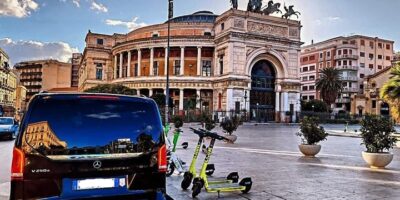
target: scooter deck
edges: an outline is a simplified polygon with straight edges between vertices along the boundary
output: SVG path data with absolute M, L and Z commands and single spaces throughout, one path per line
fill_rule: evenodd
M 215 184 L 219 184 L 232 183 L 232 180 L 227 179 L 223 177 L 209 177 L 207 178 L 208 184 L 214 185 Z
M 227 191 L 225 192 L 234 191 L 239 191 L 244 190 L 247 188 L 244 186 L 240 185 L 237 183 L 226 183 L 224 184 L 209 184 L 207 188 L 206 189 L 207 192 L 222 192 Z

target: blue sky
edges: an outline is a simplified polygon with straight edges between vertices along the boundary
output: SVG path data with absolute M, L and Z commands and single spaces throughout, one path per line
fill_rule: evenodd
M 70 53 L 84 50 L 84 39 L 86 34 L 89 29 L 95 32 L 108 34 L 117 33 L 127 33 L 131 29 L 146 25 L 165 22 L 167 13 L 167 0 L 23 0 L 0 0 L 0 47 L 4 48 L 9 54 L 13 63 L 23 60 L 44 58 L 49 57 L 63 60 L 67 60 Z M 395 50 L 400 50 L 400 28 L 396 23 L 400 21 L 399 9 L 400 5 L 400 0 L 389 0 L 383 1 L 371 0 L 275 0 L 282 4 L 295 5 L 295 9 L 302 13 L 300 19 L 303 25 L 302 34 L 302 41 L 308 44 L 313 38 L 315 42 L 341 35 L 361 34 L 395 40 Z M 175 0 L 175 16 L 192 13 L 199 10 L 209 10 L 219 14 L 230 8 L 229 0 Z M 240 0 L 239 9 L 245 9 L 247 4 L 248 0 Z M 265 5 L 268 0 L 264 0 Z

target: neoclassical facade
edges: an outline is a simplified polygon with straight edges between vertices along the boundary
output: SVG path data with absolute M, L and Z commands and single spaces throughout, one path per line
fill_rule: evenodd
M 290 114 L 300 110 L 300 80 L 298 76 L 300 48 L 302 43 L 300 39 L 301 25 L 299 21 L 290 20 L 232 9 L 218 16 L 210 12 L 204 11 L 171 19 L 171 33 L 169 70 L 170 78 L 170 95 L 173 99 L 175 109 L 180 111 L 185 109 L 185 101 L 190 98 L 197 98 L 196 108 L 201 110 L 218 111 L 245 111 L 250 112 L 251 119 L 258 119 L 264 121 L 284 121 Z M 89 32 L 86 37 L 86 45 L 80 65 L 79 78 L 79 90 L 81 91 L 102 83 L 112 83 L 121 84 L 136 89 L 139 94 L 149 96 L 158 93 L 165 93 L 167 67 L 167 22 L 137 29 L 129 33 L 108 35 Z

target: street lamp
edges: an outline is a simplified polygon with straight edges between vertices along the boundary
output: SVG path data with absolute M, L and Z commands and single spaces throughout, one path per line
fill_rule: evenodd
M 173 17 L 173 0 L 168 0 L 168 22 L 167 20 L 168 27 L 167 46 L 167 64 L 166 83 L 166 98 L 165 117 L 165 124 L 166 126 L 169 122 L 169 118 L 168 120 L 169 114 L 169 79 L 170 55 L 170 21 Z
M 245 117 L 247 121 L 247 97 L 248 99 L 247 95 L 247 91 L 245 90 L 244 100 L 245 102 L 244 101 L 245 105 L 244 103 L 245 111 Z

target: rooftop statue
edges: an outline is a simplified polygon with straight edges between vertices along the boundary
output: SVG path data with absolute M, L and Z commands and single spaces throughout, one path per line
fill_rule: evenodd
M 256 13 L 261 13 L 262 4 L 262 0 L 249 0 L 248 4 L 247 11 L 255 12 Z
M 238 9 L 238 0 L 230 0 L 231 4 L 234 9 Z
M 263 14 L 268 15 L 275 13 L 276 12 L 281 13 L 283 12 L 279 9 L 281 5 L 280 3 L 275 3 L 271 0 L 268 3 L 268 4 L 262 11 Z
M 292 4 L 291 7 L 290 5 L 288 9 L 285 5 L 284 8 L 286 12 L 283 16 L 282 14 L 282 18 L 284 18 L 288 19 L 293 15 L 295 15 L 298 19 L 300 14 L 301 16 L 301 13 L 297 11 L 294 11 L 293 7 L 294 7 Z

